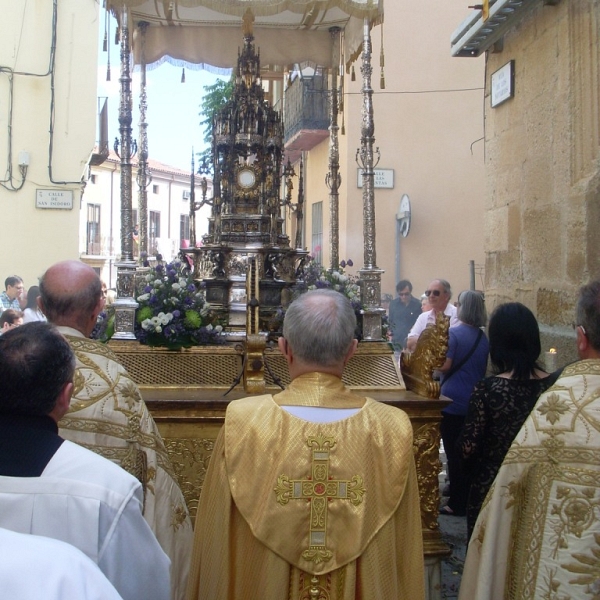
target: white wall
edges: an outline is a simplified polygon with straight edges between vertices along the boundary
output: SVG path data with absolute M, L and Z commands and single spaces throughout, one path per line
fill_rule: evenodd
M 34 0 L 27 2 L 0 0 L 0 11 L 2 15 L 2 34 L 0 38 L 0 121 L 0 209 L 3 225 L 0 241 L 0 288 L 6 276 L 16 274 L 24 278 L 26 287 L 37 283 L 37 278 L 48 266 L 60 260 L 78 257 L 78 228 L 81 187 L 80 183 L 95 140 L 98 3 L 94 0 L 57 0 L 56 52 L 54 66 L 50 69 L 52 40 L 53 4 L 50 0 Z M 68 191 L 73 192 L 73 209 L 65 210 L 36 208 L 36 193 L 38 189 Z M 20 151 L 28 151 L 30 163 L 24 183 L 19 172 L 18 157 Z M 50 71 L 54 74 L 54 104 L 52 108 L 52 77 Z M 9 168 L 12 168 L 12 181 L 7 181 Z M 10 114 L 11 90 L 12 94 L 12 115 Z M 49 133 L 53 117 L 53 134 Z M 52 145 L 52 158 L 48 155 Z

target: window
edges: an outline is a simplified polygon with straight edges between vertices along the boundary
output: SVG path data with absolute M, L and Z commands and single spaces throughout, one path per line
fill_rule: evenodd
M 322 264 L 322 258 L 323 228 L 323 202 L 312 203 L 312 238 L 311 253 L 317 263 Z
M 160 238 L 160 212 L 156 211 L 149 211 L 149 251 L 152 255 L 158 253 L 157 239 Z
M 154 184 L 152 187 L 153 194 L 158 194 L 159 192 L 159 185 Z
M 190 218 L 188 214 L 180 214 L 180 244 L 185 240 L 189 241 L 190 237 Z
M 183 190 L 182 195 L 183 200 L 189 200 L 191 195 L 189 190 Z
M 100 255 L 101 253 L 100 213 L 101 207 L 97 204 L 87 204 L 87 228 L 86 251 L 87 255 Z

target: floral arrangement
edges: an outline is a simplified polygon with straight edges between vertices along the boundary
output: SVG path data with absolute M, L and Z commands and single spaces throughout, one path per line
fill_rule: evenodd
M 352 275 L 346 274 L 344 270 L 346 266 L 352 267 L 354 262 L 350 259 L 341 261 L 339 270 L 330 271 L 309 257 L 309 261 L 305 267 L 304 272 L 304 280 L 298 283 L 296 287 L 297 293 L 303 293 L 310 290 L 321 289 L 332 289 L 341 293 L 349 299 L 355 311 L 357 318 L 357 338 L 362 340 L 362 321 L 360 313 L 363 308 L 361 301 L 361 294 L 359 281 L 357 277 Z M 387 314 L 382 316 L 382 332 L 385 339 L 388 326 Z
M 360 300 L 360 287 L 357 276 L 348 275 L 343 271 L 346 266 L 353 266 L 352 260 L 345 261 L 341 261 L 339 270 L 329 271 L 309 257 L 309 261 L 304 270 L 304 278 L 302 282 L 298 282 L 296 288 L 300 294 L 309 290 L 322 289 L 332 289 L 341 293 L 347 297 L 351 302 L 356 312 L 360 311 L 362 307 Z
M 137 300 L 139 307 L 137 311 L 135 332 L 137 338 L 141 343 L 153 346 L 163 346 L 173 350 L 199 345 L 215 344 L 220 342 L 220 334 L 223 328 L 219 318 L 212 310 L 190 275 L 188 266 L 176 258 L 173 262 L 165 264 L 160 262 L 150 269 L 139 288 Z

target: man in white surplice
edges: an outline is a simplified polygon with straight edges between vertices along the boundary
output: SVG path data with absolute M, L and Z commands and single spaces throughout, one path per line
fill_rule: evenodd
M 136 477 L 143 486 L 143 515 L 171 562 L 171 600 L 183 600 L 188 574 L 193 537 L 193 530 L 188 510 L 164 442 L 136 384 L 107 344 L 89 338 L 104 304 L 100 279 L 92 268 L 79 261 L 70 260 L 57 263 L 49 268 L 41 278 L 39 304 L 47 318 L 67 339 L 75 355 L 76 363 L 73 394 L 68 412 L 59 422 L 59 433 L 64 439 L 79 444 L 112 461 Z
M 0 337 L 0 379 L 2 386 L 0 397 L 0 526 L 13 531 L 50 537 L 73 544 L 94 561 L 125 600 L 167 600 L 170 595 L 169 561 L 142 515 L 142 490 L 139 481 L 118 466 L 90 451 L 59 437 L 57 423 L 69 408 L 75 368 L 74 355 L 67 341 L 54 327 L 37 321 L 9 331 Z

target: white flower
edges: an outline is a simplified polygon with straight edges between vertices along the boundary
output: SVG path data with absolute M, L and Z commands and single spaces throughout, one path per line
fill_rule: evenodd
M 156 279 L 155 281 L 154 279 L 153 286 L 156 287 L 160 287 L 162 285 L 162 281 L 160 279 Z
M 136 299 L 140 302 L 144 302 L 148 300 L 150 296 L 150 294 L 148 293 L 146 293 L 141 295 Z
M 173 315 L 172 313 L 168 313 L 160 312 L 157 316 L 157 322 L 161 325 L 166 325 L 173 319 Z
M 321 275 L 319 279 L 321 281 L 326 281 L 326 279 L 325 275 Z
M 151 319 L 145 319 L 142 323 L 141 325 L 144 330 L 148 330 L 152 331 L 154 329 L 154 325 Z
M 179 278 L 179 285 L 182 289 L 183 288 L 187 286 L 187 280 L 184 278 Z
M 316 289 L 316 285 L 311 285 L 309 286 L 308 287 L 309 290 L 314 290 Z
M 206 330 L 208 331 L 212 331 L 213 327 L 212 324 L 210 324 L 206 326 Z
M 338 284 L 334 284 L 333 288 L 334 290 L 339 292 L 341 288 L 342 287 Z
M 215 331 L 215 332 L 220 333 L 223 329 L 224 328 L 220 325 L 218 325 L 214 327 Z
M 178 291 L 182 288 L 181 287 L 179 283 L 173 283 L 172 286 L 171 285 L 173 291 Z
M 339 277 L 339 281 L 342 283 L 346 283 L 348 280 L 348 276 L 340 274 Z
M 162 327 L 158 325 L 155 328 L 155 332 L 160 333 L 162 332 Z
M 147 282 L 151 282 L 153 279 L 153 275 L 151 274 L 147 274 L 145 277 L 145 281 Z
M 172 304 L 177 305 L 179 303 L 179 299 L 176 297 L 171 296 L 170 301 Z

